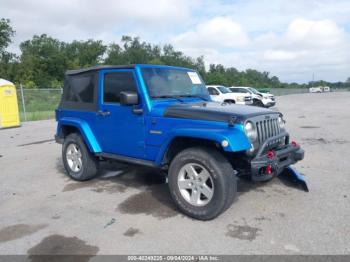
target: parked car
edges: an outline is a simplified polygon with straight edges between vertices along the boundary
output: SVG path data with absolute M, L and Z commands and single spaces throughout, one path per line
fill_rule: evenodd
M 312 93 L 322 93 L 323 92 L 321 88 L 322 87 L 311 87 L 310 89 L 309 87 L 309 92 Z
M 250 94 L 246 93 L 234 93 L 228 88 L 224 86 L 216 85 L 208 85 L 207 88 L 210 95 L 213 101 L 220 102 L 245 105 L 250 105 L 254 102 L 252 102 L 252 97 Z
M 276 104 L 276 100 L 274 95 L 269 93 L 262 93 L 258 91 L 254 88 L 250 87 L 230 87 L 230 90 L 233 92 L 244 93 L 244 92 L 251 95 L 252 97 L 252 101 L 254 106 L 267 107 L 267 108 L 270 107 L 274 106 Z
M 330 87 L 328 86 L 320 86 L 318 87 L 313 87 L 309 88 L 309 92 L 312 93 L 322 93 L 326 92 L 326 93 L 331 91 Z
M 151 167 L 162 170 L 167 177 L 171 196 L 179 210 L 189 216 L 203 220 L 213 219 L 229 207 L 237 194 L 237 176 L 247 175 L 254 181 L 267 181 L 278 175 L 289 166 L 304 158 L 304 152 L 298 144 L 290 141 L 282 114 L 268 109 L 212 102 L 202 78 L 195 70 L 185 68 L 151 65 L 128 65 L 124 66 L 100 66 L 67 72 L 61 102 L 56 110 L 57 130 L 55 137 L 57 142 L 62 144 L 62 160 L 67 173 L 73 180 L 84 181 L 94 178 L 98 173 L 100 161 L 113 160 L 136 165 Z

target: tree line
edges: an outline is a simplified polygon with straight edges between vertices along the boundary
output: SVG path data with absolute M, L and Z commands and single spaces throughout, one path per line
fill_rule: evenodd
M 324 81 L 320 81 L 315 83 L 300 84 L 296 83 L 283 83 L 275 76 L 271 76 L 269 72 L 262 72 L 252 69 L 248 69 L 244 71 L 240 71 L 233 67 L 226 67 L 220 64 L 212 64 L 206 70 L 203 56 L 195 58 L 188 56 L 181 52 L 174 49 L 173 45 L 167 44 L 162 46 L 149 43 L 143 41 L 138 37 L 122 36 L 120 44 L 114 43 L 107 45 L 100 40 L 92 40 L 65 42 L 54 38 L 45 34 L 39 35 L 35 35 L 30 39 L 20 43 L 20 54 L 14 54 L 7 51 L 7 48 L 15 35 L 15 31 L 12 27 L 9 20 L 2 18 L 0 21 L 0 77 L 7 79 L 17 84 L 21 83 L 25 88 L 62 88 L 65 70 L 75 69 L 103 64 L 134 64 L 138 63 L 145 64 L 155 64 L 179 66 L 191 68 L 198 70 L 207 84 L 217 84 L 229 86 L 253 86 L 259 88 L 304 88 L 319 85 L 325 85 L 340 88 L 349 86 L 350 78 L 348 82 L 329 83 Z

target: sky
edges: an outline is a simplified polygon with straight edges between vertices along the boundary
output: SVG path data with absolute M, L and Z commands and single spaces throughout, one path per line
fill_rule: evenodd
M 203 55 L 207 66 L 212 63 L 218 63 L 241 70 L 249 68 L 270 72 L 284 82 L 310 82 L 314 73 L 315 80 L 344 81 L 350 76 L 350 0 L 216 0 L 106 0 L 102 1 L 90 0 L 0 0 L 0 17 L 9 18 L 17 34 L 8 50 L 19 53 L 18 44 L 29 39 L 35 34 L 46 34 L 64 41 L 95 39 L 103 40 L 107 44 L 114 42 L 119 43 L 122 35 L 139 36 L 142 40 L 156 44 L 171 44 L 178 50 L 195 57 Z

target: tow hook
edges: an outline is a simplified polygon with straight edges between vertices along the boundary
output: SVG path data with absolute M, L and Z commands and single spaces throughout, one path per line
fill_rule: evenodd
M 285 175 L 290 176 L 291 176 L 293 182 L 302 187 L 302 188 L 305 192 L 309 192 L 309 190 L 307 184 L 305 180 L 305 176 L 299 173 L 294 167 L 290 166 L 286 168 L 285 169 L 283 172 Z
M 271 164 L 269 164 L 266 166 L 266 170 L 265 171 L 267 175 L 270 175 L 273 171 Z M 271 150 L 269 150 L 267 154 L 267 156 L 269 159 L 273 159 L 275 156 L 275 152 Z

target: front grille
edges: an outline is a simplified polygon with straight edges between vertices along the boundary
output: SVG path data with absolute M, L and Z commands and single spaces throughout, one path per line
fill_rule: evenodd
M 261 146 L 265 141 L 265 140 L 269 138 L 280 134 L 281 132 L 281 130 L 278 122 L 278 118 L 272 118 L 268 119 L 262 120 L 256 122 L 257 131 L 258 135 L 258 140 Z M 271 144 L 279 143 L 282 140 L 280 139 L 271 142 Z

